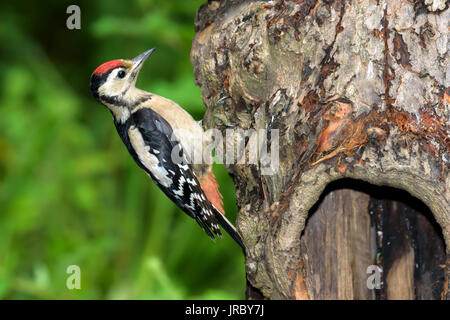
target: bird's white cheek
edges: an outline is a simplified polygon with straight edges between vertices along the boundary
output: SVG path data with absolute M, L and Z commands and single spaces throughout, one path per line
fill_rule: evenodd
M 122 94 L 124 89 L 124 83 L 121 81 L 106 81 L 99 89 L 99 91 L 100 95 L 111 96 L 117 96 Z

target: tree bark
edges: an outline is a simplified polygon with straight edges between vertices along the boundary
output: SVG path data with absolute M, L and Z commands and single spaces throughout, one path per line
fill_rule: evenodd
M 229 129 L 261 129 L 268 132 L 268 141 L 279 145 L 279 165 L 273 174 L 263 174 L 260 164 L 233 163 L 226 166 L 235 183 L 239 209 L 237 226 L 246 247 L 247 298 L 286 299 L 396 299 L 400 298 L 421 299 L 449 298 L 450 256 L 450 180 L 448 172 L 450 166 L 449 109 L 450 98 L 449 33 L 450 9 L 445 0 L 364 0 L 358 1 L 336 0 L 227 1 L 208 1 L 199 9 L 195 23 L 197 33 L 193 41 L 191 56 L 197 84 L 201 87 L 203 100 L 207 109 L 203 125 L 225 132 Z M 382 289 L 372 290 L 366 285 L 368 265 L 379 265 L 383 271 Z M 343 186 L 328 191 L 324 188 L 339 181 L 346 181 Z M 388 197 L 391 192 L 400 192 L 399 198 Z M 227 145 L 234 138 L 224 134 Z M 279 133 L 279 142 L 274 137 L 275 128 Z M 385 193 L 380 199 L 374 192 Z

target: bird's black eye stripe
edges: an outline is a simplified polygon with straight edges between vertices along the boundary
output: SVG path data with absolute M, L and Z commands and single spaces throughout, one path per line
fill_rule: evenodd
M 117 74 L 118 77 L 120 78 L 124 78 L 126 74 L 127 73 L 123 70 L 120 70 Z

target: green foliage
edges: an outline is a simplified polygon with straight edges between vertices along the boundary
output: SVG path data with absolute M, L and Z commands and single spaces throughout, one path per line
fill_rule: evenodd
M 134 163 L 117 135 L 109 112 L 91 98 L 88 85 L 91 72 L 102 63 L 115 58 L 131 58 L 152 47 L 158 48 L 142 70 L 138 86 L 177 101 L 199 120 L 203 116 L 204 109 L 199 88 L 194 85 L 193 71 L 189 60 L 190 44 L 195 33 L 193 23 L 196 11 L 203 1 L 160 1 L 140 0 L 117 2 L 107 0 L 78 2 L 81 9 L 81 30 L 67 30 L 66 25 L 66 9 L 70 2 L 57 0 L 48 2 L 24 1 L 4 5 L 0 14 L 0 53 L 0 115 L 0 298 L 7 299 L 227 299 L 243 298 L 245 280 L 243 258 L 239 247 L 227 236 L 214 244 L 193 221 L 174 206 Z M 216 165 L 217 173 L 229 218 L 234 221 L 236 209 L 233 184 L 223 167 Z M 66 284 L 68 265 L 78 265 L 81 269 L 81 290 L 67 290 Z

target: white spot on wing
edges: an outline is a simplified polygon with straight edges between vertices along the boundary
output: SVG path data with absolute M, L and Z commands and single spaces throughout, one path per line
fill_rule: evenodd
M 194 186 L 198 185 L 196 184 L 198 183 L 194 180 L 196 179 L 189 179 L 188 177 L 187 181 L 188 183 Z
M 178 183 L 179 183 L 179 189 L 177 190 L 172 190 L 172 192 L 176 195 L 181 197 L 182 195 L 183 197 L 183 188 L 185 181 L 186 183 L 186 178 L 185 180 L 184 176 L 181 176 Z

